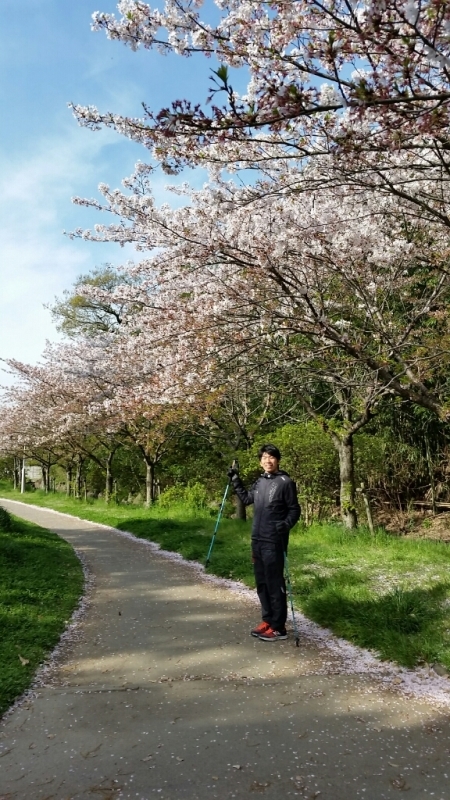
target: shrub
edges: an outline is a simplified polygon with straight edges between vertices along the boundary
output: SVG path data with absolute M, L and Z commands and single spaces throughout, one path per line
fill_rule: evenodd
M 189 507 L 200 510 L 206 508 L 208 500 L 206 489 L 202 484 L 197 482 L 192 484 L 188 484 L 185 488 L 185 502 Z
M 185 487 L 181 485 L 177 484 L 164 490 L 161 494 L 158 500 L 158 505 L 162 508 L 169 508 L 175 505 L 179 505 L 184 503 L 185 493 Z
M 205 509 L 207 506 L 207 493 L 205 487 L 201 484 L 197 482 L 186 486 L 180 484 L 167 488 L 161 495 L 158 501 L 160 507 L 168 509 L 174 506 L 181 505 L 196 510 Z

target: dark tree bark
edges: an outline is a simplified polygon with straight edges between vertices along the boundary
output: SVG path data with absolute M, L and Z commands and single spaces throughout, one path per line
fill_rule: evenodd
M 16 491 L 20 484 L 20 460 L 15 457 L 14 456 L 13 467 L 13 483 L 14 491 L 15 489 Z
M 152 504 L 154 500 L 154 478 L 155 466 L 153 462 L 147 457 L 145 457 L 146 467 L 146 507 L 149 508 Z
M 111 471 L 111 467 L 113 458 L 116 448 L 109 452 L 106 462 L 106 470 L 105 493 L 105 502 L 108 503 L 110 499 L 113 492 L 113 476 Z
M 357 526 L 357 516 L 355 504 L 355 487 L 354 464 L 353 435 L 348 435 L 336 444 L 339 456 L 340 474 L 340 501 L 341 517 L 346 528 L 354 530 Z
M 77 459 L 76 467 L 75 488 L 75 495 L 78 499 L 81 497 L 82 487 L 82 470 L 84 459 L 79 455 Z
M 66 496 L 70 496 L 72 484 L 72 465 L 70 465 L 66 467 Z

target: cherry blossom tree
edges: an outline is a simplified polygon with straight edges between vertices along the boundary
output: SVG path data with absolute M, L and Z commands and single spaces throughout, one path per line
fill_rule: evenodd
M 15 452 L 24 448 L 27 454 L 42 461 L 41 451 L 53 455 L 53 463 L 64 459 L 70 483 L 72 470 L 76 470 L 75 484 L 77 497 L 81 494 L 82 466 L 87 459 L 96 463 L 105 474 L 105 500 L 110 500 L 112 489 L 112 462 L 117 449 L 131 440 L 141 453 L 147 469 L 147 504 L 154 500 L 155 468 L 167 450 L 168 444 L 178 434 L 174 424 L 185 416 L 185 409 L 164 399 L 157 369 L 153 368 L 145 346 L 140 348 L 135 345 L 136 332 L 128 333 L 129 338 L 112 333 L 100 334 L 61 345 L 46 347 L 43 363 L 36 367 L 13 361 L 6 362 L 10 368 L 22 381 L 6 394 L 3 420 L 0 424 L 3 441 L 13 444 Z
M 167 0 L 161 11 L 137 0 L 124 0 L 118 4 L 120 16 L 96 12 L 92 26 L 133 49 L 146 48 L 187 57 L 202 54 L 213 62 L 211 90 L 203 106 L 176 99 L 171 106 L 156 112 L 145 104 L 142 118 L 127 117 L 114 112 L 102 112 L 93 107 L 72 106 L 79 123 L 95 129 L 105 125 L 144 145 L 168 174 L 188 166 L 202 165 L 215 176 L 222 170 L 257 169 L 256 180 L 252 180 L 253 192 L 274 194 L 278 187 L 284 193 L 353 185 L 408 200 L 411 214 L 428 217 L 449 228 L 448 204 L 445 198 L 450 172 L 448 137 L 450 88 L 449 30 L 450 24 L 448 5 L 440 0 L 405 0 L 321 2 L 306 0 L 270 4 L 254 0 L 218 3 L 220 18 L 212 24 L 208 6 L 202 19 L 202 4 Z M 243 95 L 233 89 L 232 70 L 238 84 L 248 80 Z M 285 167 L 293 162 L 299 170 L 293 182 Z M 223 106 L 215 103 L 222 96 Z
M 121 41 L 134 50 L 145 48 L 189 57 L 199 52 L 220 65 L 213 73 L 210 101 L 222 94 L 224 106 L 212 104 L 210 111 L 180 99 L 157 114 L 144 105 L 144 119 L 127 118 L 113 113 L 101 113 L 92 107 L 74 107 L 79 120 L 93 128 L 106 123 L 153 149 L 155 157 L 171 169 L 183 163 L 202 162 L 216 158 L 241 161 L 240 143 L 257 143 L 260 154 L 281 143 L 299 155 L 330 151 L 330 145 L 345 152 L 356 143 L 363 150 L 412 143 L 419 134 L 441 138 L 449 123 L 449 55 L 450 12 L 445 2 L 405 0 L 320 2 L 313 0 L 267 3 L 260 0 L 239 0 L 217 3 L 220 19 L 213 23 L 207 7 L 203 19 L 200 10 L 204 4 L 166 0 L 161 11 L 139 0 L 121 0 L 118 5 L 120 16 L 98 12 L 93 15 L 93 29 L 104 29 L 110 39 Z M 240 96 L 231 85 L 230 68 L 246 69 L 248 80 L 247 92 Z
M 114 435 L 117 431 L 117 422 L 105 413 L 94 417 L 91 406 L 108 392 L 108 383 L 102 375 L 102 367 L 105 363 L 105 352 L 83 342 L 76 347 L 72 345 L 48 346 L 44 354 L 44 361 L 36 367 L 11 360 L 7 363 L 11 372 L 20 380 L 5 395 L 5 412 L 1 425 L 16 442 L 16 447 L 23 447 L 28 456 L 41 462 L 47 477 L 51 465 L 60 462 L 65 464 L 69 481 L 74 466 L 76 470 L 76 495 L 81 495 L 81 473 L 83 462 L 87 457 L 97 462 L 106 474 L 106 500 L 111 494 L 111 460 L 119 444 Z M 104 357 L 101 361 L 98 352 Z
M 97 240 L 127 241 L 152 254 L 131 269 L 137 285 L 116 287 L 112 296 L 124 304 L 124 321 L 121 331 L 140 332 L 127 339 L 128 347 L 149 350 L 158 365 L 160 382 L 173 397 L 190 395 L 197 399 L 202 393 L 223 387 L 227 376 L 245 366 L 246 381 L 264 373 L 281 375 L 280 385 L 289 385 L 314 419 L 322 413 L 304 398 L 312 376 L 330 386 L 342 421 L 340 432 L 322 417 L 324 429 L 330 432 L 341 457 L 341 508 L 349 510 L 349 525 L 353 524 L 352 436 L 367 422 L 382 394 L 393 393 L 446 417 L 446 403 L 433 381 L 447 359 L 449 282 L 446 267 L 448 248 L 440 227 L 410 216 L 393 197 L 376 198 L 372 193 L 354 189 L 305 194 L 300 201 L 293 194 L 255 197 L 250 189 L 239 190 L 232 184 L 211 186 L 189 195 L 192 205 L 176 210 L 155 208 L 148 185 L 144 184 L 145 168 L 138 167 L 137 178 L 128 181 L 129 195 L 104 189 L 105 209 L 121 217 L 120 225 L 98 226 L 94 233 L 82 233 Z
M 201 344 L 199 359 L 208 364 L 202 353 L 214 328 L 239 352 L 240 331 L 252 331 L 255 343 L 266 330 L 280 337 L 302 337 L 318 346 L 336 347 L 378 379 L 388 390 L 444 416 L 447 408 L 429 386 L 429 377 L 446 356 L 448 278 L 446 265 L 448 256 L 447 238 L 438 224 L 433 227 L 430 221 L 411 218 L 396 198 L 343 188 L 301 196 L 252 197 L 251 189 L 238 190 L 233 184 L 214 186 L 190 194 L 191 205 L 180 209 L 155 208 L 149 182 L 143 191 L 142 167 L 138 167 L 138 187 L 130 179 L 130 195 L 104 188 L 104 208 L 123 219 L 120 225 L 102 226 L 82 235 L 100 241 L 135 242 L 138 250 L 159 250 L 131 269 L 140 278 L 138 287 L 117 287 L 116 296 L 142 310 L 131 313 L 132 326 L 151 333 L 151 348 L 161 343 L 167 360 L 171 341 L 177 344 L 168 369 L 176 369 L 176 362 L 187 363 Z M 226 342 L 218 342 L 218 352 L 227 356 Z M 256 325 L 248 324 L 254 309 L 258 309 Z

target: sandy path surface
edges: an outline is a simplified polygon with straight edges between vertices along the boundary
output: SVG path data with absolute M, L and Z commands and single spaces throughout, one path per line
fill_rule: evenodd
M 292 636 L 284 643 L 264 643 L 249 636 L 250 627 L 258 620 L 258 607 L 245 595 L 208 581 L 186 564 L 165 558 L 146 545 L 101 526 L 3 499 L 1 504 L 15 514 L 59 533 L 81 553 L 94 580 L 87 608 L 55 666 L 46 672 L 32 695 L 6 716 L 0 728 L 0 800 L 69 800 L 128 798 L 169 800 L 219 798 L 315 798 L 337 800 L 398 798 L 405 791 L 409 800 L 450 799 L 450 729 L 448 712 L 420 699 L 403 695 L 372 674 L 349 674 L 338 654 L 303 636 L 301 647 L 296 649 Z

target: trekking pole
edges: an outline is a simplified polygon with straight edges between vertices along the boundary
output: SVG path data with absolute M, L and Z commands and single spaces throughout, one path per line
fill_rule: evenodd
M 295 617 L 293 602 L 293 597 L 289 571 L 289 566 L 286 552 L 284 552 L 284 559 L 285 573 L 286 583 L 290 600 L 294 632 L 295 636 L 295 643 L 298 648 L 300 639 Z
M 231 485 L 231 479 L 229 479 L 222 500 L 219 511 L 214 530 L 210 545 L 205 563 L 206 568 L 209 564 L 213 547 L 223 511 L 227 497 L 229 489 Z M 238 469 L 238 463 L 235 459 L 231 465 L 237 469 Z

